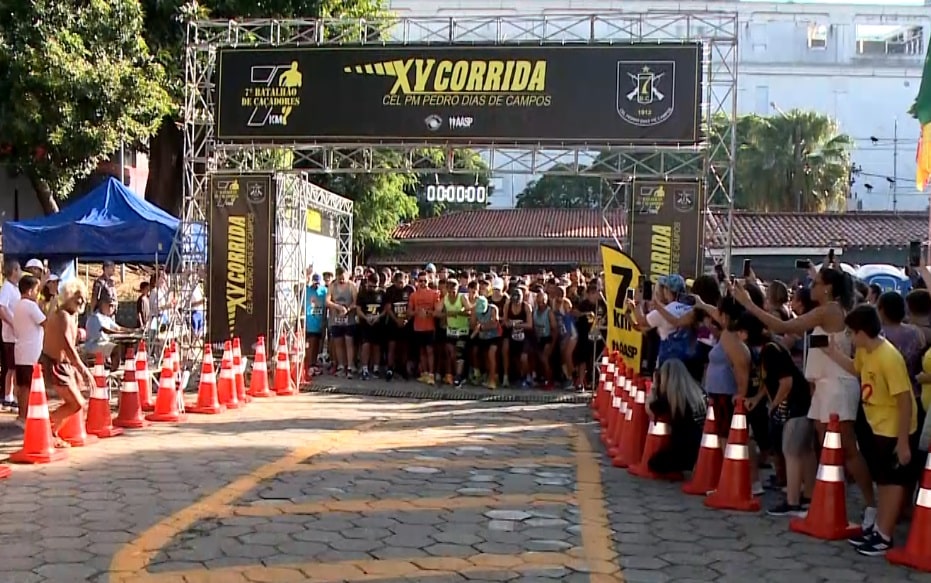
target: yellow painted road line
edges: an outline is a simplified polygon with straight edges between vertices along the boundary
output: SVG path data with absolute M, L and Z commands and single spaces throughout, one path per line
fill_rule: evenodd
M 490 449 L 507 447 L 545 446 L 564 447 L 569 445 L 569 440 L 563 435 L 544 438 L 496 437 L 491 439 L 480 436 L 413 434 L 408 437 L 398 438 L 395 432 L 393 435 L 369 436 L 369 441 L 362 443 L 346 443 L 341 446 L 336 446 L 327 453 L 342 453 L 365 452 L 370 453 L 401 448 L 419 449 L 434 448 L 452 449 L 481 446 Z
M 291 471 L 310 472 L 337 471 L 379 471 L 402 470 L 406 467 L 429 467 L 443 470 L 458 468 L 490 469 L 499 468 L 572 467 L 576 466 L 576 458 L 571 456 L 547 456 L 512 458 L 502 457 L 470 459 L 466 457 L 446 458 L 426 454 L 420 457 L 379 460 L 360 459 L 356 460 L 341 460 L 313 459 L 296 467 Z
M 259 483 L 315 455 L 329 451 L 339 443 L 359 439 L 362 433 L 375 426 L 377 421 L 368 421 L 348 430 L 335 432 L 294 451 L 278 460 L 262 466 L 213 493 L 206 496 L 199 501 L 160 521 L 140 534 L 136 539 L 125 545 L 114 555 L 110 565 L 110 581 L 115 582 L 134 582 L 142 579 L 152 558 L 176 536 L 200 520 L 214 516 L 247 493 L 257 487 Z
M 253 506 L 231 505 L 221 509 L 217 507 L 217 516 L 232 515 L 236 516 L 267 517 L 301 514 L 394 512 L 419 511 L 438 511 L 460 509 L 514 506 L 512 507 L 541 506 L 563 504 L 576 504 L 576 498 L 572 494 L 506 494 L 494 496 L 456 496 L 442 497 L 374 500 L 370 499 L 340 500 L 304 503 L 258 504 Z
M 622 583 L 624 579 L 617 558 L 612 533 L 605 503 L 601 475 L 600 463 L 585 432 L 577 428 L 573 428 L 577 466 L 576 472 L 577 494 L 581 526 L 582 550 L 570 553 L 583 559 L 591 573 L 591 583 Z
M 510 571 L 521 572 L 550 569 L 562 567 L 581 568 L 581 561 L 570 553 L 548 552 L 528 552 L 514 555 L 494 554 L 481 554 L 464 557 L 416 557 L 399 559 L 348 561 L 325 563 L 310 562 L 278 565 L 270 567 L 260 565 L 227 567 L 208 571 L 200 570 L 182 571 L 144 576 L 133 583 L 173 583 L 182 581 L 186 583 L 295 583 L 300 582 L 323 583 L 373 581 L 383 579 L 441 577 L 469 573 Z

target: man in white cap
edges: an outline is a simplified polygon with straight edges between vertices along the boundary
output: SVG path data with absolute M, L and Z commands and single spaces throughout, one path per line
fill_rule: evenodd
M 28 260 L 24 268 L 25 271 L 37 278 L 41 278 L 45 271 L 45 267 L 42 261 L 36 258 L 31 258 L 33 259 Z

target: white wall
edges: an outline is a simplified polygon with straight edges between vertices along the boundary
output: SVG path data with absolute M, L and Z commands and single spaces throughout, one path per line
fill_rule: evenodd
M 853 159 L 864 171 L 853 190 L 868 211 L 893 208 L 892 189 L 885 177 L 896 178 L 898 210 L 926 209 L 928 197 L 917 192 L 914 183 L 914 156 L 918 134 L 918 123 L 906 113 L 918 90 L 923 56 L 931 36 L 931 13 L 926 6 L 773 3 L 769 2 L 705 2 L 588 0 L 390 0 L 389 9 L 402 16 L 507 16 L 622 11 L 642 14 L 651 10 L 676 11 L 735 11 L 739 16 L 738 110 L 742 113 L 775 114 L 770 102 L 783 112 L 793 108 L 812 109 L 836 117 L 842 130 L 856 140 Z M 857 53 L 857 26 L 891 25 L 923 26 L 922 49 L 913 55 L 864 56 Z M 526 176 L 504 177 L 493 206 L 508 204 L 531 178 Z M 823 24 L 828 32 L 824 48 L 809 47 L 809 28 Z M 871 194 L 865 190 L 864 183 L 874 186 Z M 880 139 L 875 145 L 869 137 Z
M 37 200 L 31 182 L 24 176 L 11 177 L 4 167 L 0 166 L 0 222 L 30 219 L 42 215 L 42 209 Z

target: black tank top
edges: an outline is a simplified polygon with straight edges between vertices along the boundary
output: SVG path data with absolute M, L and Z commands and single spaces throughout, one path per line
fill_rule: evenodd
M 512 340 L 520 342 L 525 339 L 526 332 L 525 327 L 528 314 L 526 304 L 522 302 L 520 305 L 520 310 L 516 314 L 509 308 L 504 319 L 503 319 L 508 330 L 508 335 Z M 513 323 L 519 322 L 520 326 L 514 326 Z

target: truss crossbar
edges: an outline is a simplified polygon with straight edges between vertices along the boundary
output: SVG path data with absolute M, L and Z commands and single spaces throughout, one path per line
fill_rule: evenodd
M 287 19 L 201 20 L 188 22 L 185 55 L 184 135 L 184 199 L 181 224 L 206 224 L 208 173 L 216 171 L 239 170 L 281 170 L 257 166 L 255 152 L 284 149 L 293 152 L 295 164 L 305 173 L 367 173 L 403 171 L 434 173 L 462 171 L 454 168 L 436 168 L 423 153 L 424 146 L 373 143 L 345 145 L 293 144 L 219 144 L 214 135 L 216 88 L 214 81 L 217 49 L 224 47 L 303 46 L 418 44 L 582 43 L 699 41 L 704 45 L 702 107 L 705 131 L 703 144 L 694 149 L 634 148 L 610 148 L 595 143 L 582 148 L 546 149 L 541 146 L 524 146 L 519 149 L 477 144 L 468 147 L 484 152 L 496 174 L 539 174 L 557 163 L 584 167 L 579 174 L 601 176 L 613 181 L 626 181 L 632 178 L 704 179 L 708 207 L 733 209 L 734 165 L 736 146 L 738 16 L 734 11 L 651 11 L 647 13 L 614 12 L 597 14 L 383 18 L 377 19 Z M 352 213 L 320 193 L 309 195 L 320 208 L 333 212 L 339 226 L 340 265 L 352 265 Z M 403 169 L 380 168 L 372 163 L 374 151 L 388 149 L 403 154 Z M 196 272 L 195 253 L 183 252 L 183 241 L 178 241 L 173 255 L 186 272 Z M 718 222 L 713 239 L 731 241 L 731 212 L 727 220 Z

